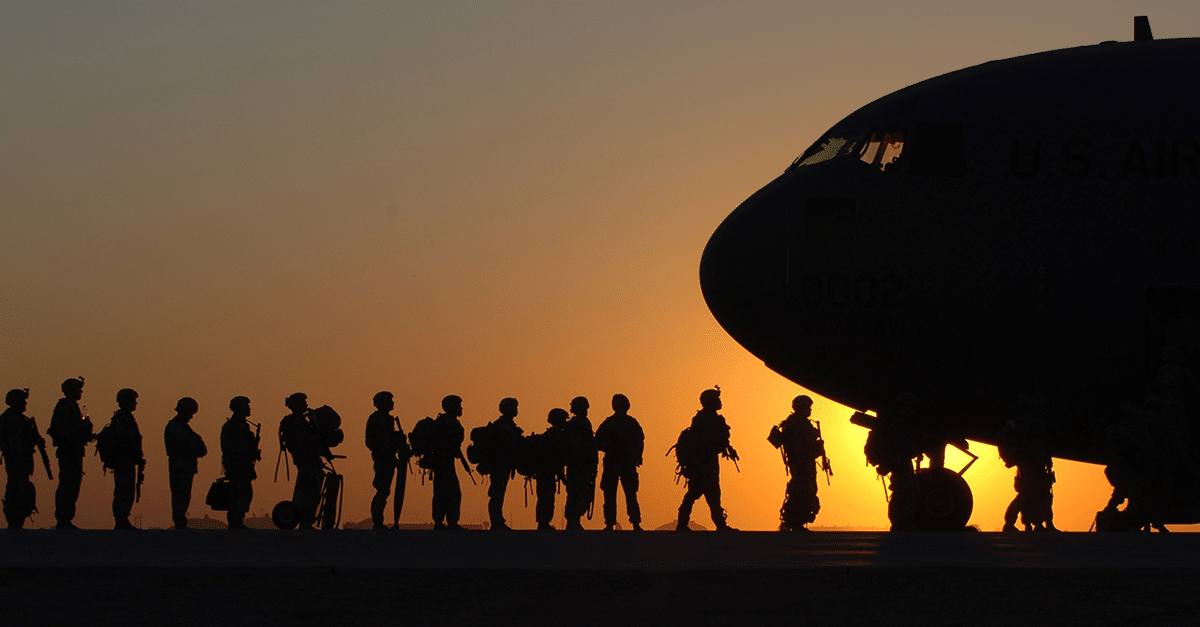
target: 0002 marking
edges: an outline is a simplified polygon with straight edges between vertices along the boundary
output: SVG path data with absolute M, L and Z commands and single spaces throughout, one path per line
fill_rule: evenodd
M 901 305 L 904 288 L 903 278 L 897 275 L 885 275 L 881 277 L 864 274 L 851 277 L 839 274 L 825 275 L 807 274 L 792 282 L 790 293 L 792 304 L 810 308 L 821 307 L 893 307 Z

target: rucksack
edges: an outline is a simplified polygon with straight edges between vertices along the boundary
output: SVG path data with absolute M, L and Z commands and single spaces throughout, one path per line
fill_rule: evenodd
M 469 462 L 476 465 L 478 471 L 482 474 L 489 474 L 484 470 L 484 466 L 488 466 L 493 460 L 494 451 L 492 446 L 492 432 L 491 428 L 492 422 L 488 424 L 471 430 L 470 435 L 471 444 L 467 445 L 465 453 Z
M 526 477 L 532 478 L 539 473 L 553 470 L 556 466 L 561 469 L 562 464 L 554 434 L 549 432 L 531 434 L 518 440 L 514 458 L 514 465 L 517 472 Z
M 103 466 L 107 468 L 116 468 L 116 466 L 124 462 L 122 449 L 115 430 L 110 423 L 103 428 L 95 435 L 96 451 L 100 458 Z
M 340 444 L 344 439 L 344 432 L 340 428 L 342 421 L 338 413 L 326 404 L 310 411 L 310 419 L 319 432 L 322 444 L 331 448 Z
M 431 468 L 433 464 L 432 455 L 436 451 L 438 438 L 436 423 L 433 418 L 425 417 L 417 422 L 408 436 L 408 441 L 412 455 L 419 458 L 418 466 L 422 468 Z
M 1010 468 L 1018 464 L 1020 455 L 1021 448 L 1020 435 L 1018 431 L 1018 426 L 1015 420 L 1008 420 L 998 435 L 997 447 L 1000 458 L 1005 463 L 1006 467 Z
M 869 431 L 864 448 L 864 453 L 867 463 L 882 470 L 882 466 L 887 460 L 889 440 L 891 436 L 886 427 L 878 426 Z
M 691 477 L 691 470 L 704 461 L 704 444 L 699 433 L 688 427 L 681 431 L 676 443 L 668 450 L 668 454 L 674 449 L 677 462 L 676 476 Z

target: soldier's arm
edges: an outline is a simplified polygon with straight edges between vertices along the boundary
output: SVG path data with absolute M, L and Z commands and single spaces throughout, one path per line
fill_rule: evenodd
M 201 458 L 206 456 L 208 452 L 206 444 L 201 436 L 193 431 L 192 435 L 194 440 L 194 450 L 197 458 Z

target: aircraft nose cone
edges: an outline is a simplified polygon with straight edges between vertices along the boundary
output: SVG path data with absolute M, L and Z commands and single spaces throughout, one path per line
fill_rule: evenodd
M 768 346 L 772 328 L 776 326 L 778 317 L 783 310 L 784 281 L 786 266 L 786 240 L 784 216 L 780 208 L 769 200 L 766 187 L 736 209 L 714 232 L 705 248 L 700 265 L 700 281 L 702 293 L 713 316 L 732 337 L 752 352 L 762 355 L 757 350 Z

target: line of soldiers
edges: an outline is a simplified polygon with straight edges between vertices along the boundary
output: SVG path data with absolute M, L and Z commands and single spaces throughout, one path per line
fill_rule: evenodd
M 547 430 L 526 436 L 514 420 L 520 410 L 517 398 L 504 398 L 499 404 L 499 418 L 471 431 L 471 442 L 464 457 L 462 446 L 467 436 L 459 420 L 463 414 L 462 398 L 452 395 L 442 399 L 442 414 L 419 421 L 407 436 L 391 412 L 395 402 L 390 392 L 379 392 L 374 399 L 376 410 L 368 419 L 365 441 L 373 456 L 375 495 L 370 506 L 374 529 L 386 529 L 384 513 L 394 480 L 393 528 L 398 528 L 409 458 L 418 457 L 418 466 L 432 476 L 434 529 L 461 529 L 459 522 L 462 495 L 456 466 L 460 465 L 471 475 L 468 459 L 491 481 L 488 490 L 488 512 L 492 530 L 510 530 L 502 511 L 509 482 L 519 473 L 534 483 L 536 498 L 535 515 L 538 529 L 550 531 L 560 482 L 566 489 L 566 530 L 582 529 L 582 518 L 593 509 L 600 451 L 605 454 L 600 486 L 604 498 L 603 513 L 606 531 L 616 528 L 618 486 L 624 490 L 627 514 L 634 530 L 641 530 L 641 515 L 637 499 L 638 475 L 644 448 L 644 434 L 637 420 L 628 414 L 630 403 L 626 396 L 617 393 L 612 400 L 613 413 L 594 430 L 588 415 L 590 404 L 584 396 L 571 400 L 570 413 L 558 407 L 549 412 Z
M 604 453 L 599 485 L 604 498 L 602 510 L 606 531 L 617 526 L 617 488 L 623 489 L 627 514 L 633 530 L 641 530 L 641 513 L 637 498 L 645 435 L 623 393 L 612 396 L 612 414 L 593 430 L 586 397 L 575 397 L 568 412 L 557 407 L 549 412 L 544 432 L 526 435 L 514 421 L 520 404 L 513 397 L 501 400 L 498 419 L 471 431 L 471 444 L 463 454 L 462 398 L 445 396 L 438 417 L 420 420 L 407 435 L 394 415 L 394 396 L 385 390 L 372 398 L 376 410 L 367 420 L 365 442 L 372 455 L 375 494 L 370 507 L 374 529 L 383 529 L 387 499 L 394 498 L 392 528 L 398 528 L 410 458 L 432 477 L 434 528 L 458 530 L 462 496 L 456 465 L 472 473 L 466 457 L 489 479 L 488 510 L 492 530 L 509 530 L 502 508 L 509 483 L 519 473 L 535 485 L 537 529 L 550 531 L 560 482 L 566 490 L 565 518 L 568 531 L 582 529 L 582 518 L 593 512 L 600 454 Z M 105 469 L 114 471 L 113 512 L 116 529 L 133 529 L 129 519 L 133 503 L 139 499 L 145 466 L 141 433 L 134 415 L 139 395 L 132 389 L 121 389 L 111 423 L 98 433 L 80 405 L 85 381 L 74 377 L 62 383 L 63 398 L 57 402 L 49 431 L 60 464 L 55 503 L 56 528 L 72 530 L 87 444 L 94 443 Z M 736 463 L 739 456 L 730 444 L 730 429 L 722 414 L 719 388 L 700 394 L 701 407 L 674 446 L 679 474 L 688 487 L 678 512 L 677 530 L 688 531 L 693 504 L 703 496 L 717 530 L 730 530 L 721 501 L 719 461 L 722 456 Z M 295 393 L 284 400 L 290 412 L 280 423 L 280 455 L 290 455 L 297 472 L 293 498 L 301 528 L 313 527 L 326 461 L 334 458 L 330 448 L 341 442 L 340 417 L 330 426 L 326 407 L 310 410 L 305 394 Z M 820 457 L 829 472 L 819 431 L 810 421 L 812 400 L 804 395 L 793 402 L 794 414 L 773 430 L 768 440 L 781 449 L 791 475 L 781 516 L 784 528 L 802 530 L 819 512 L 814 459 Z M 0 446 L 8 477 L 3 509 L 10 528 L 21 528 L 35 508 L 33 453 L 40 450 L 49 475 L 50 469 L 44 441 L 33 419 L 25 416 L 29 390 L 11 390 L 6 397 L 7 410 L 0 417 Z M 250 422 L 250 399 L 238 395 L 229 404 L 231 414 L 220 430 L 221 461 L 229 491 L 227 520 L 230 529 L 245 529 L 244 518 L 252 502 L 256 463 L 261 460 L 260 426 Z M 164 431 L 173 524 L 185 530 L 198 461 L 209 453 L 204 440 L 189 424 L 200 408 L 193 398 L 183 397 Z
M 142 446 L 142 435 L 134 414 L 137 408 L 138 393 L 131 389 L 121 389 L 116 396 L 118 408 L 107 425 L 98 432 L 80 405 L 84 383 L 83 378 L 71 378 L 62 383 L 63 398 L 57 402 L 47 433 L 56 449 L 60 479 L 55 494 L 56 529 L 75 529 L 76 504 L 81 490 L 86 447 L 93 442 L 106 472 L 112 470 L 114 486 L 112 508 L 115 530 L 135 529 L 129 519 L 134 502 L 140 500 L 146 462 Z M 13 389 L 6 394 L 7 409 L 0 416 L 0 448 L 7 471 L 7 483 L 3 509 L 9 529 L 20 529 L 36 508 L 36 492 L 31 480 L 34 468 L 33 453 L 39 451 L 48 476 L 53 479 L 45 444 L 34 419 L 25 415 L 29 394 L 27 389 Z M 208 455 L 204 441 L 188 424 L 198 410 L 198 403 L 190 397 L 179 399 L 174 416 L 164 430 L 164 443 L 167 451 L 172 515 L 176 528 L 187 528 L 186 512 L 190 504 L 193 480 L 198 468 L 197 459 Z M 231 487 L 233 504 L 228 515 L 230 528 L 245 528 L 242 522 L 251 502 L 254 464 L 260 457 L 257 434 L 251 434 L 246 419 L 250 414 L 249 398 L 238 396 L 230 402 L 232 414 L 221 430 L 222 462 Z

